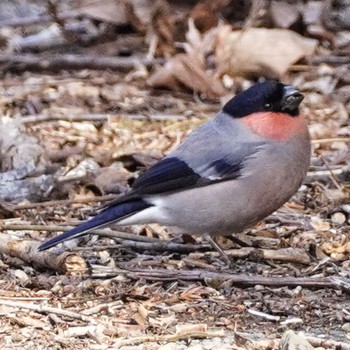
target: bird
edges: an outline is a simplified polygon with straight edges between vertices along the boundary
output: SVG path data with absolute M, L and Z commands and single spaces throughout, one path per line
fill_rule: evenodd
M 43 251 L 65 241 L 88 234 L 91 230 L 112 225 L 128 225 L 156 223 L 166 226 L 174 226 L 189 234 L 205 236 L 215 246 L 214 239 L 218 236 L 229 236 L 251 227 L 278 209 L 293 196 L 303 182 L 309 166 L 311 149 L 308 129 L 305 119 L 298 111 L 304 96 L 297 88 L 280 82 L 267 80 L 253 85 L 249 88 L 240 92 L 227 102 L 216 116 L 200 126 L 188 135 L 176 149 L 148 169 L 135 180 L 130 190 L 101 209 L 97 215 L 70 230 L 43 243 L 38 247 L 39 251 Z

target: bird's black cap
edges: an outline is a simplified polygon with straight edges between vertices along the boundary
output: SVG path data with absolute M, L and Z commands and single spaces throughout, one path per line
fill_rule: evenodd
M 254 85 L 248 89 L 239 93 L 224 105 L 223 111 L 235 118 L 241 118 L 254 113 L 267 111 L 287 113 L 292 116 L 297 116 L 299 113 L 299 106 L 304 97 L 297 89 L 289 85 L 285 85 L 279 82 L 273 81 L 266 81 Z

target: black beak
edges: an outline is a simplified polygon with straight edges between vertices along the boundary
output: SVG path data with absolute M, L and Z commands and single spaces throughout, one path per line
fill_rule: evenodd
M 300 91 L 292 86 L 287 85 L 284 88 L 283 96 L 282 101 L 282 106 L 281 110 L 288 113 L 292 115 L 297 115 L 298 113 L 298 108 L 300 104 L 304 98 Z

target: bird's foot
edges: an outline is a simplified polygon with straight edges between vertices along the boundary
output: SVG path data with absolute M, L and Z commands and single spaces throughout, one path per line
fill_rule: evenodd
M 207 234 L 204 236 L 207 241 L 220 255 L 223 261 L 227 266 L 229 268 L 233 267 L 233 263 L 234 263 L 221 247 L 218 243 L 214 241 L 214 239 L 209 235 Z

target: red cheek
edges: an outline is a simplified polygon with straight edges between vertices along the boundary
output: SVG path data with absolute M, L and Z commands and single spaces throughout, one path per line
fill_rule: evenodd
M 247 126 L 250 130 L 256 134 L 265 138 L 269 138 L 278 141 L 284 141 L 297 134 L 302 133 L 306 130 L 306 125 L 303 116 L 294 117 L 287 115 L 289 114 L 270 112 L 258 112 L 250 115 L 241 119 L 242 123 Z

